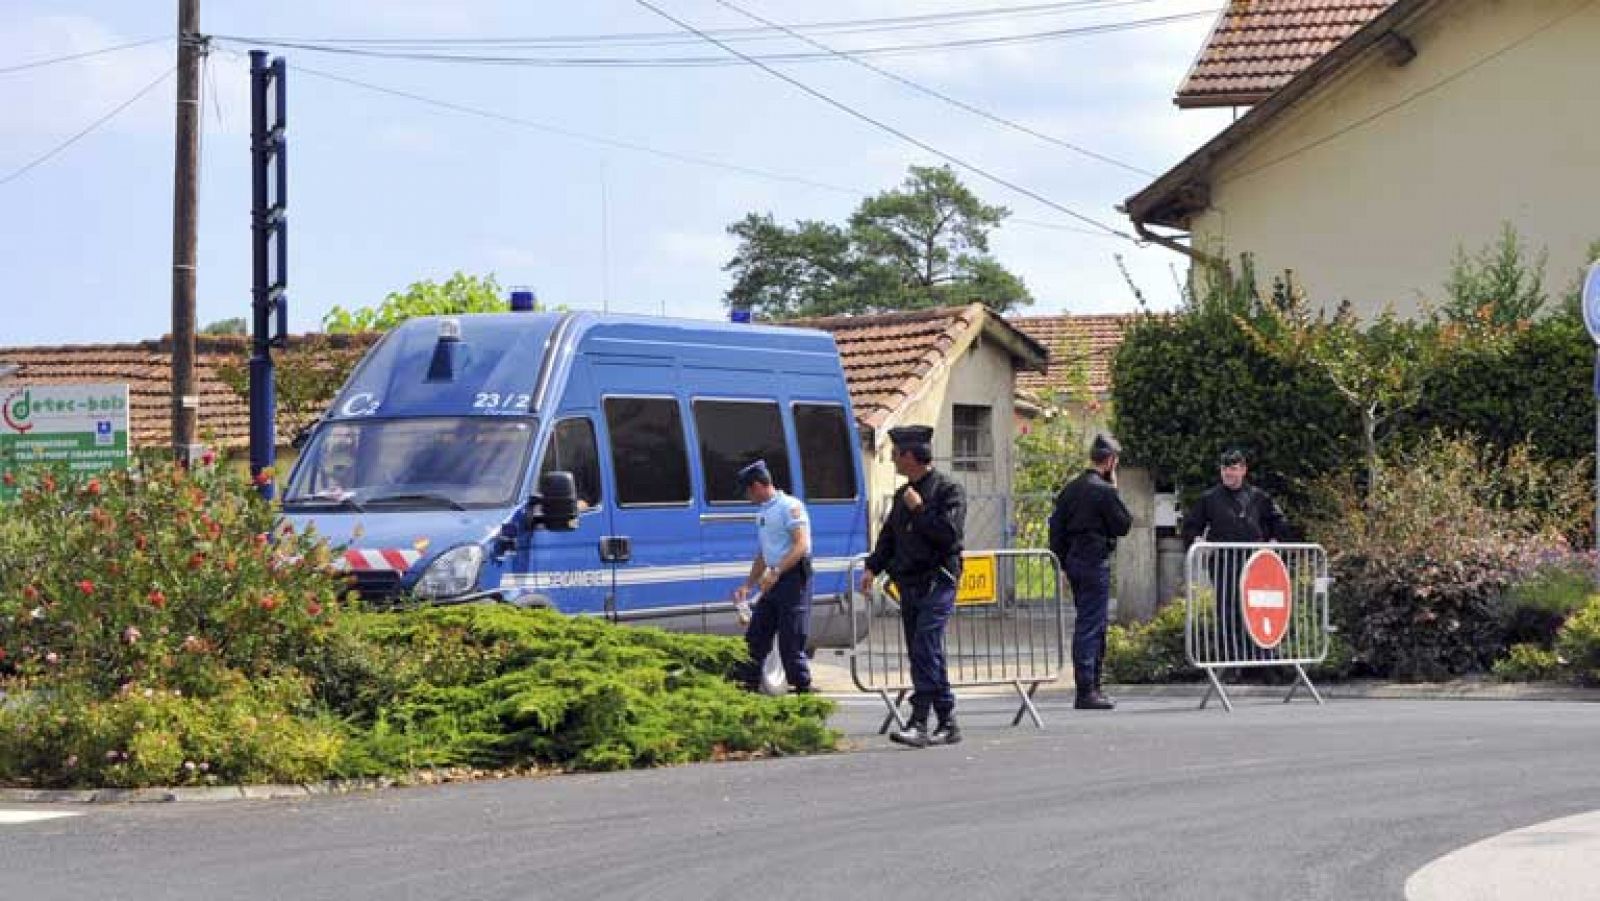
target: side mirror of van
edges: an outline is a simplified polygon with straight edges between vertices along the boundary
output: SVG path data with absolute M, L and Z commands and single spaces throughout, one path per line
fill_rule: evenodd
M 575 480 L 571 472 L 555 471 L 540 475 L 539 494 L 529 502 L 528 526 L 535 527 L 541 525 L 553 530 L 572 530 L 576 528 L 578 516 L 578 503 Z
M 305 426 L 298 430 L 291 440 L 290 444 L 291 448 L 297 451 L 301 451 L 308 443 L 318 424 L 317 421 Z

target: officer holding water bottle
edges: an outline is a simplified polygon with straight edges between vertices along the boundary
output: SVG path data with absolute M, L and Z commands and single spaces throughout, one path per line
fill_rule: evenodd
M 759 459 L 739 471 L 738 482 L 748 500 L 757 506 L 758 546 L 747 581 L 734 591 L 734 601 L 743 610 L 755 590 L 760 595 L 751 612 L 745 635 L 750 660 L 746 665 L 744 681 L 753 689 L 759 689 L 762 666 L 776 639 L 787 682 L 795 693 L 811 693 L 811 678 L 806 652 L 810 621 L 812 571 L 810 526 L 804 503 L 776 488 L 766 462 Z

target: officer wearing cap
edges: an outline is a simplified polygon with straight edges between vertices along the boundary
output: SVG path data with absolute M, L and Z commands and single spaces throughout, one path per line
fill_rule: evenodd
M 1266 492 L 1246 483 L 1247 459 L 1241 450 L 1229 449 L 1219 459 L 1220 482 L 1197 500 L 1183 520 L 1182 534 L 1187 544 L 1199 538 L 1212 542 L 1255 544 L 1286 539 L 1289 531 L 1287 520 L 1280 508 Z M 1254 647 L 1240 631 L 1239 580 L 1247 552 L 1225 551 L 1211 557 L 1211 574 L 1216 590 L 1218 622 L 1223 652 L 1231 656 L 1255 656 Z
M 736 478 L 747 499 L 758 507 L 757 520 L 758 546 L 747 581 L 734 591 L 735 602 L 743 604 L 755 586 L 761 593 L 746 630 L 745 639 L 751 659 L 746 665 L 746 684 L 753 688 L 759 687 L 761 668 L 776 638 L 787 681 L 795 693 L 811 692 L 811 676 L 806 654 L 811 608 L 811 536 L 806 508 L 802 502 L 774 487 L 770 471 L 764 460 L 757 460 L 739 471 Z
M 962 738 L 954 713 L 955 699 L 949 683 L 944 654 L 944 630 L 953 611 L 961 572 L 966 500 L 961 486 L 932 467 L 932 427 L 907 426 L 888 430 L 896 472 L 909 480 L 895 492 L 887 519 L 880 530 L 874 550 L 866 561 L 860 590 L 868 593 L 877 574 L 887 574 L 898 592 L 902 621 L 911 664 L 913 685 L 912 714 L 906 728 L 890 734 L 891 741 L 918 748 L 934 744 L 955 744 Z M 929 710 L 937 714 L 937 727 L 930 733 L 928 725 Z
M 1056 497 L 1049 523 L 1049 543 L 1070 582 L 1076 611 L 1072 652 L 1076 690 L 1075 709 L 1110 710 L 1116 705 L 1101 690 L 1110 592 L 1110 559 L 1119 539 L 1129 532 L 1132 518 L 1116 488 L 1116 473 L 1121 450 L 1117 442 L 1104 434 L 1097 434 L 1090 449 L 1090 466 L 1066 485 Z

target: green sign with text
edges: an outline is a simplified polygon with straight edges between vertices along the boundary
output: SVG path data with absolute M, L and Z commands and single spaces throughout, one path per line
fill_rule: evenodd
M 27 467 L 41 464 L 61 466 L 74 474 L 85 476 L 126 467 L 129 455 L 128 420 L 129 398 L 127 385 L 100 384 L 61 386 L 11 386 L 0 388 L 0 476 L 11 476 L 0 481 L 0 503 L 16 499 L 15 475 Z

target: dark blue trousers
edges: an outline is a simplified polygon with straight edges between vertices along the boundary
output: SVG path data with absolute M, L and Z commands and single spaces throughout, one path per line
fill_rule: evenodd
M 911 666 L 914 691 L 911 699 L 914 717 L 925 721 L 930 707 L 943 719 L 954 710 L 955 700 L 948 678 L 944 648 L 945 628 L 954 611 L 956 585 L 942 579 L 936 579 L 930 586 L 908 586 L 897 583 L 903 625 Z
M 747 647 L 758 675 L 776 639 L 788 684 L 794 688 L 810 688 L 811 676 L 806 655 L 811 612 L 811 569 L 809 565 L 801 565 L 785 573 L 756 603 L 745 635 Z
M 1063 563 L 1072 590 L 1076 613 L 1072 651 L 1075 680 L 1080 691 L 1099 685 L 1101 675 L 1100 668 L 1104 650 L 1108 617 L 1110 582 L 1110 560 L 1090 562 L 1077 560 L 1069 556 Z

